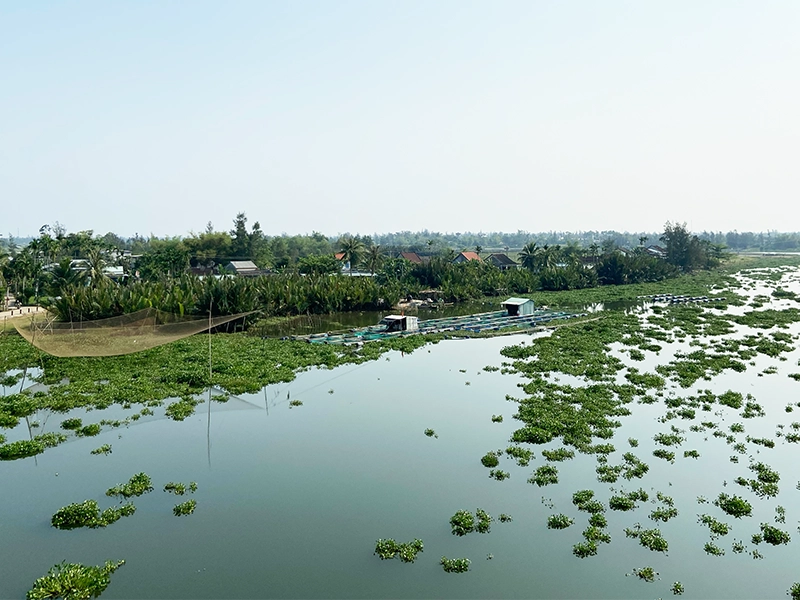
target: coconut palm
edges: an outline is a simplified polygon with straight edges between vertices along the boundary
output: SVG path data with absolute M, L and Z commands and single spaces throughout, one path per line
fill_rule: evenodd
M 343 260 L 349 262 L 351 276 L 353 266 L 358 264 L 360 262 L 365 250 L 364 244 L 362 243 L 360 239 L 350 236 L 345 236 L 340 241 L 340 251 L 343 255 Z
M 537 246 L 536 242 L 532 241 L 527 243 L 519 253 L 518 257 L 522 266 L 532 272 L 539 270 L 539 264 L 542 248 Z
M 380 267 L 385 257 L 382 252 L 380 245 L 372 245 L 367 250 L 364 260 L 364 264 L 371 274 L 374 274 Z

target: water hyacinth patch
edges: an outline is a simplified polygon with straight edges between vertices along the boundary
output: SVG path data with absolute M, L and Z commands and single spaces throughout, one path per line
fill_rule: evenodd
M 193 514 L 196 508 L 197 504 L 196 500 L 192 499 L 187 501 L 183 503 L 176 504 L 173 508 L 173 514 L 176 516 L 184 516 Z
M 26 595 L 26 600 L 42 600 L 60 598 L 67 600 L 86 600 L 99 597 L 106 589 L 110 583 L 110 576 L 120 567 L 125 564 L 125 560 L 116 562 L 110 561 L 106 562 L 104 566 L 87 566 L 80 564 L 63 562 L 52 567 L 45 576 L 38 578 Z
M 674 595 L 682 595 L 685 591 L 685 589 L 681 582 L 676 582 L 671 586 L 671 590 L 673 594 Z
M 82 420 L 79 418 L 68 418 L 61 422 L 61 428 L 67 430 L 76 430 L 82 427 Z
M 424 430 L 424 434 L 428 437 L 433 437 L 438 439 L 438 435 L 436 433 L 433 429 L 428 428 Z
M 598 549 L 597 543 L 594 541 L 589 541 L 581 543 L 575 544 L 573 547 L 573 554 L 579 558 L 585 558 L 597 555 Z
M 725 553 L 724 549 L 717 546 L 712 542 L 707 542 L 704 546 L 704 550 L 706 554 L 714 556 L 723 556 Z
M 537 468 L 532 477 L 528 479 L 528 483 L 535 484 L 541 487 L 558 483 L 558 472 L 557 468 L 551 465 L 544 465 L 544 466 Z
M 463 536 L 475 530 L 475 518 L 470 511 L 463 510 L 459 510 L 451 517 L 450 522 L 453 535 Z
M 642 529 L 641 525 L 637 524 L 632 528 L 625 528 L 626 537 L 638 539 L 642 546 L 652 551 L 666 552 L 668 549 L 668 542 L 663 538 L 659 529 Z
M 650 583 L 654 582 L 658 574 L 653 568 L 648 566 L 649 567 L 637 568 L 633 569 L 633 574 L 640 579 Z
M 444 571 L 448 573 L 463 573 L 468 571 L 470 566 L 470 560 L 466 558 L 449 559 L 444 556 L 442 556 L 440 563 Z
M 91 455 L 101 455 L 99 454 L 107 455 L 112 452 L 112 446 L 109 444 L 105 444 L 101 446 L 90 451 Z
M 481 462 L 485 467 L 490 468 L 497 467 L 499 464 L 499 459 L 497 453 L 492 450 L 485 455 L 481 458 Z
M 555 515 L 551 515 L 548 517 L 547 526 L 550 529 L 564 529 L 569 527 L 574 523 L 574 519 L 570 518 L 563 514 L 557 514 Z
M 554 450 L 542 450 L 542 454 L 544 458 L 548 461 L 555 462 L 559 462 L 572 459 L 575 455 L 575 451 L 562 447 Z
M 520 466 L 527 466 L 532 458 L 534 458 L 534 453 L 530 450 L 514 445 L 515 446 L 510 446 L 505 450 L 506 454 L 516 459 L 517 464 Z
M 729 525 L 723 522 L 719 521 L 715 518 L 707 514 L 698 515 L 698 522 L 709 527 L 710 532 L 714 538 L 727 535 L 730 529 Z
M 501 415 L 492 415 L 491 420 L 495 423 L 502 423 L 503 421 L 503 416 Z
M 396 557 L 400 558 L 402 562 L 409 563 L 415 562 L 418 553 L 423 552 L 424 546 L 422 540 L 416 538 L 412 542 L 402 543 L 398 543 L 392 539 L 383 540 L 383 538 L 376 541 L 375 553 L 383 560 L 392 559 Z
M 196 482 L 190 482 L 188 486 L 182 483 L 168 482 L 164 487 L 164 491 L 170 493 L 177 495 L 183 495 L 188 491 L 193 494 L 197 489 L 197 485 Z
M 790 534 L 766 523 L 761 523 L 761 534 L 765 542 L 774 545 L 788 544 L 791 540 Z
M 84 527 L 93 528 L 103 528 L 115 522 L 123 517 L 130 516 L 135 513 L 135 506 L 129 503 L 118 507 L 112 507 L 100 512 L 97 502 L 93 500 L 87 500 L 82 503 L 74 503 L 61 508 L 52 516 L 51 521 L 52 526 L 63 530 L 67 530 Z
M 126 498 L 136 496 L 140 496 L 146 493 L 153 491 L 152 481 L 147 474 L 141 472 L 132 476 L 126 484 L 120 484 L 111 488 L 106 491 L 106 496 L 112 497 L 115 496 Z

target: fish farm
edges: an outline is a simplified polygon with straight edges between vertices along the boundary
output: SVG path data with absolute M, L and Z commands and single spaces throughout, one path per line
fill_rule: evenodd
M 391 316 L 384 319 L 377 325 L 361 328 L 352 329 L 346 332 L 332 332 L 290 337 L 294 340 L 303 340 L 313 344 L 349 345 L 410 335 L 443 333 L 459 331 L 472 333 L 495 332 L 502 330 L 510 330 L 531 329 L 551 322 L 587 316 L 587 313 L 578 313 L 541 309 L 525 315 L 510 315 L 503 310 L 463 316 L 431 319 L 418 321 L 405 328 L 395 328 L 398 320 L 403 318 L 416 321 L 416 317 Z

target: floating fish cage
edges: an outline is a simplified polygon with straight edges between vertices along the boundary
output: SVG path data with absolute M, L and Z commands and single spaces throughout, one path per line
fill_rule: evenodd
M 313 344 L 347 345 L 419 334 L 444 333 L 454 331 L 462 331 L 474 333 L 489 332 L 510 329 L 529 329 L 556 321 L 586 316 L 586 313 L 572 313 L 561 311 L 539 310 L 527 315 L 510 316 L 506 310 L 461 316 L 423 320 L 418 321 L 415 329 L 388 331 L 385 323 L 351 330 L 347 332 L 333 332 L 291 337 L 296 340 L 303 340 Z
M 680 304 L 691 304 L 706 303 L 725 300 L 725 298 L 710 298 L 707 296 L 695 296 L 664 294 L 641 296 L 639 298 L 647 299 L 655 303 Z

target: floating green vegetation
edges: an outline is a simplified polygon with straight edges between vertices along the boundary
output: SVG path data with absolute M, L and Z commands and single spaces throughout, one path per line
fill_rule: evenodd
M 719 507 L 726 514 L 738 519 L 751 516 L 753 513 L 753 506 L 746 500 L 739 496 L 730 496 L 727 494 L 723 493 L 714 501 L 714 505 Z
M 106 562 L 104 566 L 87 566 L 80 564 L 62 562 L 52 567 L 45 576 L 38 578 L 26 595 L 26 600 L 41 600 L 61 598 L 65 600 L 86 600 L 99 597 L 106 589 L 110 583 L 110 576 L 120 567 L 125 564 L 125 560 L 116 562 L 110 561 Z
M 611 536 L 605 531 L 599 527 L 593 526 L 590 525 L 587 529 L 582 532 L 583 537 L 590 543 L 611 543 Z
M 532 476 L 528 479 L 528 483 L 535 484 L 541 487 L 558 483 L 558 471 L 556 467 L 552 465 L 543 465 L 535 470 Z
M 787 596 L 788 595 L 794 600 L 800 600 L 800 583 L 795 582 L 787 592 Z
M 474 528 L 476 532 L 481 533 L 489 533 L 490 529 L 491 523 L 494 519 L 484 510 L 479 507 L 476 511 L 476 515 L 477 521 Z
M 292 399 L 294 400 L 290 400 L 289 405 L 290 408 L 302 406 L 303 402 L 302 401 L 297 399 Z
M 557 449 L 551 450 L 542 450 L 542 454 L 544 458 L 548 461 L 555 462 L 560 462 L 572 459 L 575 455 L 575 451 L 562 447 Z
M 690 458 L 699 459 L 700 455 L 700 453 L 696 450 L 686 450 L 688 451 L 684 451 L 684 458 Z
M 503 513 L 499 514 L 498 519 L 501 523 L 505 523 L 513 521 L 513 517 L 507 514 Z
M 642 529 L 641 525 L 637 524 L 632 528 L 625 528 L 626 537 L 638 539 L 641 546 L 645 547 L 652 551 L 667 552 L 668 548 L 668 542 L 663 538 L 659 529 Z
M 508 447 L 505 452 L 508 455 L 516 459 L 517 464 L 520 466 L 528 466 L 531 459 L 534 458 L 534 453 L 530 450 L 514 445 Z
M 107 455 L 112 453 L 112 446 L 109 444 L 105 444 L 101 446 L 90 451 L 90 453 L 94 455 L 101 455 L 99 454 Z
M 80 428 L 75 431 L 76 435 L 83 437 L 91 437 L 99 435 L 101 431 L 101 427 L 99 423 L 93 423 Z
M 743 424 L 739 423 L 732 423 L 729 428 L 731 432 L 736 433 L 743 433 L 745 430 Z
M 93 500 L 87 500 L 81 503 L 74 503 L 61 508 L 52 516 L 51 521 L 52 526 L 63 530 L 69 530 L 82 527 L 95 528 L 103 528 L 117 521 L 122 517 L 131 516 L 136 510 L 134 504 L 125 504 L 119 507 L 113 507 L 100 512 L 97 502 Z
M 491 417 L 492 422 L 497 423 L 502 423 L 503 421 L 503 416 L 501 415 L 492 415 L 492 419 Z
M 65 430 L 76 430 L 82 427 L 82 420 L 79 418 L 68 418 L 61 422 L 61 428 Z
M 732 551 L 735 553 L 739 554 L 744 553 L 744 552 L 746 548 L 744 544 L 744 543 L 739 540 L 734 540 L 733 544 L 732 545 Z
M 549 515 L 547 522 L 547 527 L 550 529 L 564 529 L 569 527 L 574 523 L 574 519 L 570 518 L 566 515 L 562 514 L 558 514 L 554 515 Z
M 671 590 L 673 594 L 674 595 L 682 595 L 685 591 L 685 589 L 681 582 L 676 582 L 671 586 Z
M 43 453 L 47 446 L 42 442 L 35 439 L 33 440 L 22 440 L 5 444 L 0 447 L 0 460 L 15 460 L 34 456 Z
M 613 466 L 605 464 L 601 464 L 596 467 L 597 480 L 606 483 L 615 483 L 624 469 L 624 467 L 620 465 Z
M 188 490 L 192 494 L 197 490 L 197 486 L 196 482 L 190 482 L 188 486 L 182 483 L 170 482 L 164 486 L 164 491 L 170 493 L 177 495 L 185 495 Z
M 182 516 L 191 515 L 195 511 L 197 503 L 195 499 L 192 499 L 185 502 L 177 504 L 173 508 L 173 514 L 176 516 Z
M 674 463 L 675 457 L 675 453 L 662 448 L 658 448 L 653 451 L 653 456 L 669 461 Z
M 424 430 L 424 434 L 428 437 L 433 437 L 438 439 L 438 434 L 432 429 L 428 428 Z
M 762 523 L 760 527 L 762 536 L 764 541 L 772 545 L 777 545 L 788 544 L 791 539 L 790 534 L 776 527 L 770 525 L 766 523 Z
M 646 502 L 648 499 L 648 494 L 641 488 L 638 490 L 627 494 L 615 495 L 609 499 L 609 507 L 611 510 L 622 511 L 629 511 L 637 508 L 636 501 Z
M 776 523 L 785 523 L 785 516 L 786 512 L 784 507 L 780 505 L 778 505 L 775 510 L 776 514 L 776 515 L 775 519 Z
M 655 509 L 650 512 L 649 518 L 656 521 L 666 522 L 673 518 L 678 516 L 678 512 L 676 508 L 670 506 L 668 507 L 660 507 Z
M 751 418 L 762 417 L 766 414 L 761 406 L 756 401 L 750 400 L 745 403 L 745 407 L 741 414 L 742 418 Z
M 489 365 L 483 367 L 483 371 L 488 372 L 496 372 L 500 370 L 499 367 Z
M 649 470 L 649 466 L 633 454 L 629 452 L 623 454 L 624 469 L 622 475 L 625 479 L 630 480 L 634 478 L 642 478 Z
M 708 527 L 713 537 L 724 536 L 728 534 L 730 530 L 730 526 L 723 522 L 719 521 L 711 515 L 703 514 L 698 516 L 698 523 L 705 525 Z
M 704 551 L 708 554 L 714 556 L 723 556 L 725 553 L 724 549 L 720 548 L 712 542 L 710 541 L 705 543 L 704 547 Z
M 638 447 L 639 443 L 637 439 L 630 437 L 629 436 L 628 441 L 630 447 Z
M 416 560 L 418 553 L 423 552 L 424 546 L 422 540 L 418 539 L 405 543 L 398 543 L 393 539 L 386 540 L 380 539 L 376 541 L 375 553 L 383 560 L 393 559 L 398 556 L 404 563 L 412 563 Z
M 748 442 L 768 448 L 775 448 L 775 441 L 767 438 L 752 438 L 748 436 L 747 439 Z
M 657 433 L 653 438 L 656 443 L 661 445 L 668 446 L 680 445 L 686 439 L 676 433 L 667 434 L 665 433 Z
M 475 530 L 475 518 L 471 512 L 464 510 L 459 510 L 451 517 L 450 522 L 453 535 L 463 536 Z
M 494 451 L 490 451 L 485 455 L 481 458 L 481 462 L 485 467 L 490 468 L 497 467 L 499 464 L 499 459 L 497 453 Z M 433 431 L 431 430 L 426 430 L 426 436 L 428 431 Z
M 607 527 L 607 520 L 605 516 L 601 513 L 592 513 L 589 519 L 589 524 L 594 527 L 603 528 Z
M 597 543 L 594 541 L 588 541 L 586 542 L 578 543 L 573 546 L 573 554 L 580 558 L 585 558 L 597 555 L 598 549 Z
M 489 477 L 498 481 L 502 481 L 506 479 L 510 478 L 510 473 L 499 469 L 492 469 L 489 474 Z
M 633 568 L 633 574 L 640 579 L 650 583 L 654 582 L 658 574 L 652 567 L 648 566 L 647 567 L 637 568 Z
M 440 563 L 444 571 L 448 573 L 463 573 L 469 571 L 470 560 L 466 558 L 449 559 L 444 556 L 441 557 Z
M 778 483 L 780 479 L 780 475 L 764 463 L 758 462 L 750 465 L 749 469 L 756 473 L 757 479 L 748 479 L 741 477 L 737 477 L 734 481 L 738 484 L 749 488 L 754 492 L 761 497 L 767 497 L 778 496 L 779 490 Z
M 112 497 L 116 496 L 124 498 L 129 498 L 135 496 L 139 496 L 154 490 L 150 477 L 146 474 L 141 472 L 132 476 L 126 484 L 120 484 L 111 488 L 106 491 L 106 496 Z
M 194 413 L 195 407 L 202 402 L 190 396 L 184 396 L 179 400 L 172 403 L 166 408 L 165 412 L 166 416 L 176 421 L 183 421 Z

